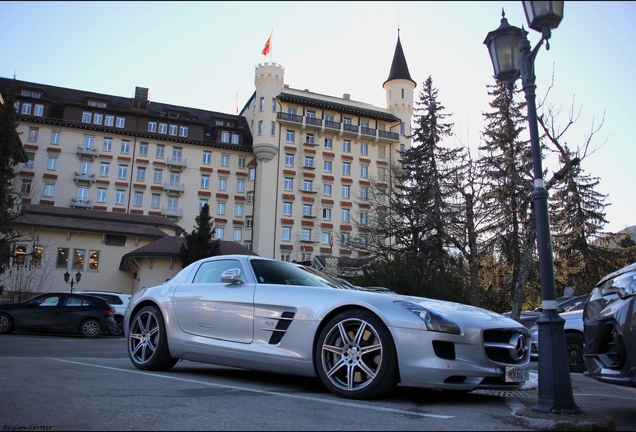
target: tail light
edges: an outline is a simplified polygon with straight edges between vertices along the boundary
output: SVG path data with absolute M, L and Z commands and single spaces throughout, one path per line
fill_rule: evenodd
M 111 308 L 104 311 L 108 316 L 116 314 L 115 313 L 115 311 L 113 307 L 111 307 Z

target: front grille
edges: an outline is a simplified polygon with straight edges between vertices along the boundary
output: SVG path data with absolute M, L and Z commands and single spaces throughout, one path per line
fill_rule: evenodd
M 282 339 L 290 325 L 296 313 L 287 311 L 282 313 L 281 317 L 278 321 L 276 326 L 268 342 L 269 344 L 274 345 L 279 343 Z
M 435 340 L 432 342 L 435 354 L 440 358 L 450 360 L 455 360 L 456 356 L 455 350 L 455 346 L 453 342 Z
M 489 360 L 499 363 L 508 364 L 521 364 L 527 362 L 529 354 L 529 341 L 530 337 L 527 331 L 523 331 L 519 329 L 490 329 L 484 331 L 483 336 L 484 346 L 486 355 Z

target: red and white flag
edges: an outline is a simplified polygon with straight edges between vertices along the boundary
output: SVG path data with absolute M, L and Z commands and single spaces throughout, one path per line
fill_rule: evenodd
M 333 247 L 333 233 L 330 233 L 330 239 L 329 243 L 330 247 L 330 252 L 332 251 Z
M 304 247 L 304 245 L 301 245 L 301 253 L 302 253 L 301 257 L 301 261 L 303 261 L 304 262 L 306 257 Z
M 266 59 L 267 56 L 271 51 L 272 33 L 270 33 L 270 35 L 262 51 L 263 58 Z

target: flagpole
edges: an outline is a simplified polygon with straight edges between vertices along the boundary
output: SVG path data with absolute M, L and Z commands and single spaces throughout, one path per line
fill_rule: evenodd
M 272 54 L 273 48 L 272 50 L 273 33 L 273 27 L 271 30 L 270 36 L 271 34 L 270 46 L 270 50 L 269 54 L 270 58 L 270 64 L 272 64 Z

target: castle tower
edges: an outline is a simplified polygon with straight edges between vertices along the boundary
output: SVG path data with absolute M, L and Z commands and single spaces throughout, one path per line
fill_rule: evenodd
M 398 37 L 394 55 L 389 75 L 383 86 L 386 92 L 386 104 L 388 109 L 403 121 L 399 132 L 401 144 L 404 144 L 405 149 L 410 147 L 410 140 L 403 139 L 403 135 L 411 135 L 411 122 L 413 113 L 414 91 L 417 83 L 411 78 L 400 40 L 398 28 Z
M 284 67 L 271 63 L 266 63 L 257 65 L 255 72 L 255 102 L 247 115 L 253 135 L 253 148 L 257 161 L 254 197 L 254 232 L 259 233 L 253 240 L 253 250 L 264 256 L 276 258 L 276 236 L 281 234 L 276 229 L 278 224 L 276 219 L 279 193 L 278 188 L 280 168 L 280 133 L 277 121 L 277 97 L 284 88 Z

